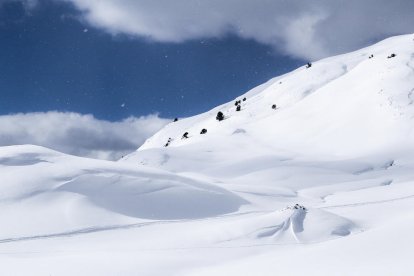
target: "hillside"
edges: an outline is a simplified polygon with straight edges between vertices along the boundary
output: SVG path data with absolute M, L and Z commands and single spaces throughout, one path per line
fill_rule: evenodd
M 377 44 L 352 53 L 329 58 L 313 63 L 310 68 L 302 67 L 288 74 L 275 78 L 228 103 L 213 109 L 203 114 L 172 123 L 147 141 L 139 150 L 140 153 L 146 150 L 164 147 L 169 137 L 173 139 L 168 148 L 181 148 L 201 145 L 209 148 L 220 147 L 226 143 L 239 143 L 251 144 L 254 149 L 265 147 L 267 151 L 277 152 L 281 150 L 309 155 L 352 156 L 380 152 L 412 139 L 412 119 L 414 115 L 414 53 L 414 43 L 412 34 L 388 39 Z M 218 122 L 215 118 L 218 111 L 223 111 L 226 120 Z M 238 113 L 234 104 L 235 100 L 241 100 L 241 109 Z M 203 127 L 209 131 L 206 135 L 198 135 Z M 180 139 L 186 131 L 191 139 Z M 232 145 L 225 145 L 229 150 L 233 150 Z M 272 110 L 274 104 L 278 107 Z M 391 58 L 392 53 L 397 56 Z

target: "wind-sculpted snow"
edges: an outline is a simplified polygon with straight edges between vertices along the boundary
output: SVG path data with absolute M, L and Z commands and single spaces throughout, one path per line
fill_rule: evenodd
M 33 165 L 37 164 L 41 162 L 48 162 L 46 161 L 41 159 L 35 154 L 23 154 L 17 156 L 7 157 L 0 159 L 0 165 L 7 166 L 24 166 Z
M 128 165 L 120 166 L 116 163 L 75 157 L 62 154 L 39 147 L 27 146 L 17 146 L 15 147 L 3 147 L 0 151 L 0 171 L 2 178 L 0 189 L 1 206 L 0 215 L 2 222 L 9 227 L 0 229 L 0 237 L 23 235 L 45 234 L 84 227 L 100 226 L 108 224 L 132 222 L 138 219 L 181 219 L 200 218 L 220 215 L 237 211 L 247 201 L 227 190 L 208 183 L 149 168 L 138 168 Z M 14 213 L 26 218 L 22 221 L 15 220 Z M 39 225 L 39 221 L 45 221 Z
M 306 207 L 298 205 L 294 205 L 282 209 L 264 214 L 256 215 L 232 221 L 225 226 L 221 226 L 226 236 L 221 243 L 230 243 L 228 244 L 253 242 L 256 244 L 276 244 L 280 245 L 296 243 L 311 243 L 324 241 L 346 236 L 357 230 L 354 224 L 347 219 L 323 210 L 313 209 L 307 209 Z
M 232 101 L 199 115 L 172 122 L 145 142 L 137 151 L 115 162 L 88 159 L 70 156 L 35 146 L 0 147 L 0 275 L 13 275 L 293 275 L 412 275 L 414 271 L 412 256 L 414 241 L 414 98 L 414 35 L 406 35 L 392 38 L 358 51 L 314 62 L 310 68 L 303 66 L 294 71 L 270 80 Z M 224 116 L 223 120 L 216 119 L 219 110 Z
M 79 177 L 60 186 L 56 191 L 65 191 L 83 195 L 87 197 L 91 202 L 109 211 L 122 214 L 131 217 L 153 219 L 183 219 L 209 217 L 237 211 L 241 205 L 247 203 L 246 201 L 232 193 L 212 185 L 195 181 L 190 179 L 175 177 L 166 178 L 162 175 L 158 177 L 156 175 L 150 178 L 142 177 L 126 176 L 118 174 L 106 176 L 104 175 L 88 174 Z

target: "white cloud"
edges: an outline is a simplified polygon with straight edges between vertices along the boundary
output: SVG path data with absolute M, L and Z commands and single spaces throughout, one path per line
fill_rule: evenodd
M 84 19 L 92 25 L 101 28 L 113 34 L 122 33 L 143 37 L 151 40 L 165 42 L 180 42 L 200 38 L 219 37 L 229 33 L 270 45 L 276 49 L 290 55 L 302 58 L 313 59 L 354 49 L 364 46 L 372 41 L 389 35 L 413 32 L 414 20 L 414 1 L 407 0 L 294 0 L 173 0 L 61 0 L 71 2 L 82 12 Z
M 84 115 L 76 113 L 50 112 L 40 113 L 31 113 L 8 115 L 0 116 L 0 146 L 23 144 L 33 144 L 43 146 L 67 153 L 82 156 L 114 160 L 137 149 L 146 139 L 157 131 L 166 124 L 170 120 L 160 118 L 156 115 L 152 115 L 141 117 L 131 117 L 118 122 L 111 122 L 97 119 L 90 115 Z

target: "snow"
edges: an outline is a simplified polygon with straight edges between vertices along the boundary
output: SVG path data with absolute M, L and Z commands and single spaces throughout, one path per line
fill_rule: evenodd
M 199 115 L 173 122 L 149 139 L 136 151 L 116 162 L 75 157 L 40 147 L 27 145 L 0 147 L 0 274 L 5 275 L 411 275 L 414 270 L 411 254 L 414 242 L 414 143 L 414 35 L 404 35 L 391 38 L 358 51 L 313 62 L 310 68 L 303 66 L 292 72 L 273 79 L 230 102 Z M 219 122 L 215 119 L 218 111 L 222 111 L 227 119 Z M 241 101 L 241 111 L 237 112 L 234 102 L 245 97 L 247 101 Z M 189 132 L 188 139 L 180 139 L 185 132 Z M 206 134 L 200 135 L 202 128 L 209 130 Z M 386 58 L 393 53 L 397 55 L 393 58 Z M 168 147 L 164 146 L 171 137 Z

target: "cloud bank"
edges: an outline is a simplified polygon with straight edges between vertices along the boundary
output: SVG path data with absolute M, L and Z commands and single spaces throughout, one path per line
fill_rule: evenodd
M 131 117 L 118 122 L 111 122 L 97 119 L 90 115 L 84 115 L 76 113 L 60 112 L 44 112 L 40 113 L 32 113 L 8 115 L 0 116 L 0 146 L 16 145 L 21 144 L 32 144 L 46 147 L 70 154 L 81 156 L 112 160 L 118 159 L 122 156 L 135 150 L 148 138 L 170 121 L 170 120 L 160 118 L 156 115 L 152 115 L 141 117 Z
M 315 59 L 359 48 L 379 39 L 396 34 L 402 34 L 414 32 L 414 1 L 408 0 L 295 0 L 186 0 L 54 0 L 72 2 L 82 13 L 83 18 L 90 24 L 113 34 L 121 33 L 146 38 L 150 40 L 164 42 L 181 42 L 194 39 L 220 37 L 230 34 L 234 34 L 247 39 L 252 39 L 271 46 L 277 50 L 292 56 L 307 59 Z

